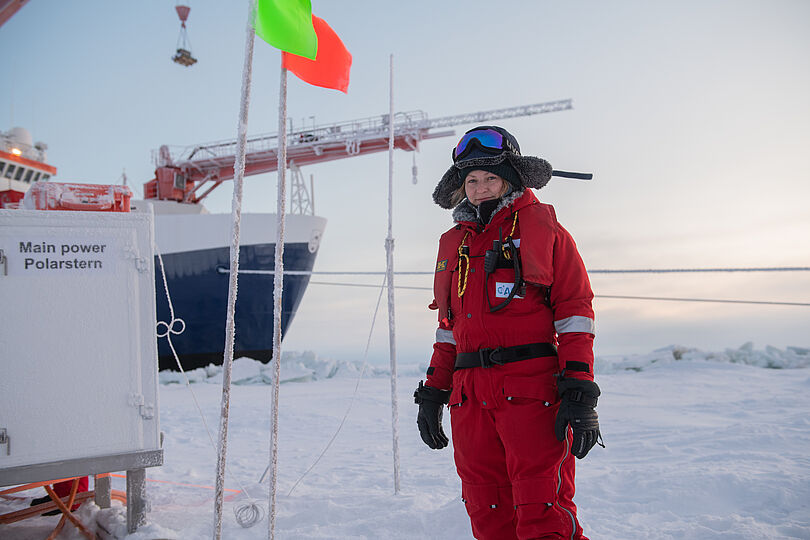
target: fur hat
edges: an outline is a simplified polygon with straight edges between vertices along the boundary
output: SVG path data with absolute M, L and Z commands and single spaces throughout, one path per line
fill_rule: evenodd
M 515 191 L 521 191 L 526 187 L 539 189 L 546 185 L 552 174 L 552 167 L 547 161 L 541 158 L 529 156 L 522 156 L 516 139 L 505 129 L 495 126 L 479 126 L 467 132 L 485 129 L 492 129 L 502 134 L 510 150 L 505 150 L 499 153 L 494 153 L 485 149 L 478 145 L 460 160 L 454 163 L 444 174 L 434 190 L 433 197 L 434 202 L 443 208 L 452 209 L 452 194 L 463 185 L 464 178 L 469 171 L 478 169 L 493 172 L 508 181 L 513 187 Z
M 459 178 L 463 181 L 466 177 L 468 173 L 474 170 L 482 170 L 490 172 L 499 176 L 505 180 L 511 185 L 513 190 L 517 191 L 523 189 L 523 184 L 514 167 L 508 161 L 504 161 L 496 164 L 465 167 L 458 170 Z

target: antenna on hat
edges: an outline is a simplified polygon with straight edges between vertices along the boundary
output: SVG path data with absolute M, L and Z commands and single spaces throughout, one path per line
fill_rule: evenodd
M 584 173 L 572 172 L 556 170 L 552 170 L 552 176 L 568 178 L 584 180 L 590 180 L 594 177 L 592 173 Z

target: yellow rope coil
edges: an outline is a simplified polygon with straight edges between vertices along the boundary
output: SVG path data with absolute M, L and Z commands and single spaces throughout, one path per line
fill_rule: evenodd
M 466 290 L 468 276 L 470 265 L 469 256 L 463 252 L 464 244 L 469 234 L 467 230 L 458 248 L 459 262 L 458 298 L 461 298 L 464 294 Z M 461 270 L 462 260 L 466 263 L 463 278 L 463 280 Z
M 470 266 L 469 256 L 463 252 L 464 245 L 469 235 L 469 231 L 467 231 L 464 236 L 458 248 L 459 262 L 459 272 L 458 289 L 457 293 L 459 298 L 463 296 L 466 290 Z M 516 211 L 513 218 L 512 227 L 507 239 L 512 237 L 516 229 L 518 214 Z M 506 241 L 502 249 L 504 257 L 509 261 L 511 258 L 511 253 L 506 246 Z M 464 265 L 464 270 L 463 275 L 461 270 L 462 262 Z
M 511 251 L 508 249 L 507 242 L 508 239 L 513 237 L 516 228 L 518 216 L 518 212 L 516 211 L 513 218 L 512 228 L 507 238 L 502 244 L 502 252 L 505 259 L 511 260 Z

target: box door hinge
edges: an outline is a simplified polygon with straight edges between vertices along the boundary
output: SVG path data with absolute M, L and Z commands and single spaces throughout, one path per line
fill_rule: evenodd
M 10 455 L 10 438 L 7 433 L 7 428 L 0 428 L 0 445 L 6 445 L 7 455 Z

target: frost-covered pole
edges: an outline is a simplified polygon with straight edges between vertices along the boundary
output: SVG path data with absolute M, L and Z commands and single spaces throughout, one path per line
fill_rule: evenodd
M 395 494 L 400 494 L 398 428 L 397 381 L 394 289 L 394 278 L 393 257 L 394 241 L 392 232 L 393 188 L 394 142 L 394 111 L 393 88 L 393 55 L 391 53 L 389 63 L 389 158 L 388 203 L 388 233 L 386 241 L 388 301 L 390 359 L 391 383 L 392 421 L 394 476 L 394 486 Z
M 228 305 L 226 327 L 225 346 L 223 360 L 223 374 L 218 451 L 215 485 L 215 518 L 213 539 L 220 540 L 222 531 L 222 514 L 227 445 L 227 438 L 231 374 L 234 351 L 234 342 L 235 324 L 234 317 L 237 292 L 242 194 L 245 165 L 245 152 L 250 93 L 254 39 L 253 19 L 254 13 L 254 0 L 249 1 L 249 14 L 247 27 L 238 130 L 236 157 L 234 167 L 234 185 L 232 201 L 232 241 L 230 249 L 230 267 Z
M 268 539 L 274 540 L 278 461 L 278 418 L 281 348 L 281 324 L 282 302 L 284 234 L 286 187 L 285 182 L 286 176 L 286 145 L 287 87 L 287 70 L 282 65 L 280 79 L 278 148 L 277 232 L 275 251 L 274 296 L 274 329 L 272 358 L 274 365 L 272 400 L 271 469 L 269 508 Z

